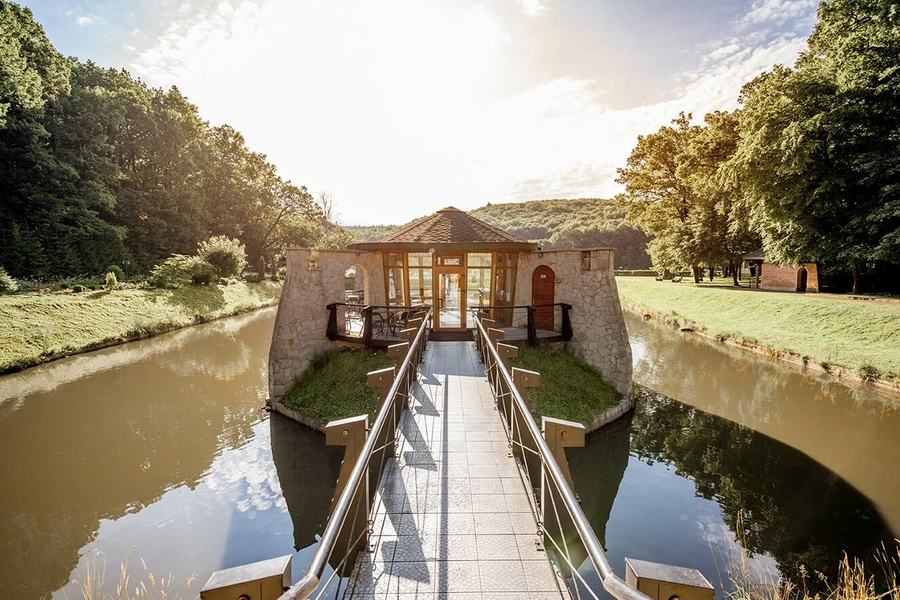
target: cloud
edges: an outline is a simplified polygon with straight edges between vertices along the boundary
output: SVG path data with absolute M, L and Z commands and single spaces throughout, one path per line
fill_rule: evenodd
M 743 24 L 782 23 L 800 18 L 813 16 L 818 5 L 818 0 L 755 0 L 750 10 L 742 19 Z
M 95 23 L 95 18 L 91 16 L 84 15 L 76 17 L 76 22 L 79 27 L 84 27 L 92 25 Z
M 213 123 L 227 122 L 243 132 L 252 148 L 266 153 L 283 175 L 316 191 L 332 191 L 346 223 L 403 222 L 449 204 L 468 209 L 482 204 L 544 196 L 610 196 L 618 191 L 614 170 L 624 163 L 638 135 L 658 129 L 684 109 L 700 117 L 709 110 L 735 108 L 741 84 L 777 62 L 791 64 L 803 46 L 803 36 L 759 36 L 746 30 L 698 55 L 696 69 L 680 74 L 666 101 L 613 111 L 603 101 L 616 91 L 614 85 L 568 76 L 562 63 L 558 76 L 516 91 L 500 91 L 497 82 L 508 67 L 523 59 L 509 52 L 510 25 L 483 6 L 468 6 L 436 0 L 402 0 L 390 3 L 266 0 L 261 3 L 222 0 L 206 5 L 194 5 L 190 17 L 176 18 L 154 46 L 139 53 L 131 69 L 148 82 L 164 86 L 177 84 Z
M 522 13 L 530 17 L 536 17 L 541 15 L 546 9 L 546 7 L 541 0 L 517 0 Z

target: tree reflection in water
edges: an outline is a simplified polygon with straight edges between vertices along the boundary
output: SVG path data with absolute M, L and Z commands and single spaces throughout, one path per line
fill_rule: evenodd
M 654 483 L 653 498 L 643 498 L 665 512 L 679 481 L 690 480 L 697 498 L 693 508 L 680 499 L 679 514 L 699 529 L 709 526 L 709 511 L 701 509 L 700 504 L 713 500 L 720 508 L 721 520 L 751 554 L 770 555 L 783 575 L 799 581 L 802 567 L 809 573 L 817 571 L 834 581 L 843 553 L 866 560 L 870 574 L 879 575 L 875 557 L 883 543 L 893 549 L 893 535 L 870 501 L 832 472 L 797 450 L 748 428 L 698 410 L 642 388 L 632 418 L 614 424 L 591 436 L 585 448 L 570 452 L 576 487 L 584 502 L 584 510 L 605 546 L 608 525 L 616 519 L 616 498 L 628 477 L 647 476 L 656 462 L 669 466 L 667 477 Z M 658 541 L 619 539 L 611 541 L 631 548 L 617 548 L 615 554 L 653 560 L 647 553 L 664 553 L 669 532 L 659 531 Z M 714 552 L 710 544 L 696 544 L 692 551 L 698 554 Z M 812 589 L 821 584 L 815 575 L 806 582 Z M 682 553 L 682 564 L 689 564 L 696 558 Z M 630 523 L 617 523 L 618 528 L 628 531 Z M 716 573 L 704 573 L 713 580 Z

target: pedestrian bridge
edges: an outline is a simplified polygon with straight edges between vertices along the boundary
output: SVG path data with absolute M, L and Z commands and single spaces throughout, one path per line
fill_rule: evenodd
M 564 447 L 583 444 L 584 431 L 581 425 L 545 418 L 540 428 L 528 410 L 527 390 L 540 379 L 537 373 L 508 369 L 507 361 L 517 350 L 501 343 L 503 332 L 474 314 L 475 342 L 427 342 L 432 312 L 405 332 L 407 342 L 389 347 L 397 366 L 369 374 L 369 383 L 379 389 L 379 409 L 372 424 L 365 415 L 328 424 L 325 442 L 347 447 L 329 521 L 304 576 L 282 596 L 282 600 L 317 598 L 436 598 L 451 595 L 466 598 L 597 598 L 601 587 L 621 600 L 648 599 L 614 574 L 572 491 Z

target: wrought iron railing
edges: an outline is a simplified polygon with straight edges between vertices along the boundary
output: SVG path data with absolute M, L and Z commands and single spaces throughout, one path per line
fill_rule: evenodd
M 280 600 L 304 600 L 311 597 L 340 597 L 346 590 L 346 576 L 350 574 L 359 550 L 366 548 L 372 531 L 371 515 L 380 508 L 372 503 L 381 501 L 381 495 L 376 493 L 383 469 L 389 458 L 395 456 L 401 414 L 408 405 L 418 376 L 418 366 L 424 355 L 433 312 L 427 307 L 423 316 L 409 320 L 411 327 L 400 331 L 406 341 L 389 347 L 387 352 L 397 360 L 396 367 L 369 373 L 369 384 L 379 389 L 378 406 L 374 421 L 369 428 L 367 415 L 331 422 L 326 427 L 326 444 L 347 446 L 330 516 L 311 561 L 303 577 L 281 596 Z
M 423 305 L 399 306 L 381 306 L 339 302 L 326 305 L 329 315 L 325 335 L 331 340 L 358 341 L 370 347 L 375 342 L 398 341 L 402 339 L 400 332 L 408 327 L 410 321 L 425 314 L 430 307 Z
M 485 327 L 484 319 L 473 312 L 475 341 L 506 429 L 511 450 L 531 491 L 532 506 L 539 521 L 538 527 L 545 547 L 553 556 L 568 584 L 573 598 L 598 598 L 598 591 L 590 580 L 596 578 L 611 595 L 620 600 L 648 600 L 647 596 L 626 584 L 613 570 L 599 541 L 582 510 L 573 491 L 564 448 L 583 444 L 584 429 L 582 425 L 543 417 L 541 430 L 532 416 L 526 388 L 535 386 L 540 374 L 509 368 L 509 358 L 516 355 L 517 349 L 502 343 L 503 329 Z
M 570 313 L 572 305 L 564 303 L 552 304 L 502 306 L 498 305 L 492 306 L 471 307 L 470 311 L 476 312 L 479 316 L 489 318 L 499 326 L 523 329 L 529 345 L 534 345 L 548 333 L 557 334 L 553 336 L 566 341 L 571 340 L 573 336 Z

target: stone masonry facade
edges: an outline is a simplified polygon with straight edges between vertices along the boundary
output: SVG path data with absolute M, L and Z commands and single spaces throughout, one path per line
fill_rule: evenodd
M 632 356 L 614 275 L 614 252 L 611 248 L 581 251 L 551 251 L 523 253 L 519 255 L 515 296 L 515 304 L 530 304 L 532 300 L 532 274 L 539 265 L 546 265 L 553 270 L 556 278 L 554 302 L 572 304 L 571 317 L 573 339 L 567 344 L 573 353 L 600 371 L 606 380 L 624 395 L 629 406 L 632 386 Z
M 381 305 L 385 303 L 383 256 L 375 251 L 290 249 L 287 254 L 287 274 L 281 295 L 269 358 L 269 397 L 273 402 L 281 399 L 314 356 L 325 351 L 332 343 L 325 336 L 328 317 L 327 304 L 344 301 L 345 270 L 353 266 L 361 267 L 367 304 Z M 632 369 L 631 352 L 613 271 L 614 251 L 610 250 L 519 252 L 515 292 L 515 304 L 526 305 L 532 302 L 532 274 L 540 264 L 551 268 L 555 275 L 555 302 L 570 304 L 573 339 L 567 344 L 575 354 L 600 371 L 606 380 L 625 396 L 627 407 L 631 406 Z
M 367 304 L 384 305 L 383 267 L 381 255 L 376 253 L 340 250 L 289 249 L 287 253 L 287 272 L 280 299 L 269 356 L 269 398 L 273 401 L 280 400 L 315 355 L 323 352 L 332 344 L 325 335 L 328 318 L 327 304 L 345 301 L 345 271 L 354 266 L 361 267 Z

